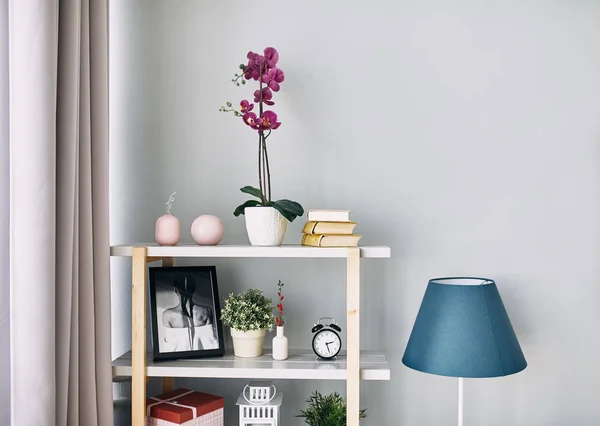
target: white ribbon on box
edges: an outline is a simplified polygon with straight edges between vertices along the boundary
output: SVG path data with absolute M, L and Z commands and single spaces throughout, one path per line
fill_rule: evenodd
M 177 399 L 192 393 L 195 391 L 191 390 L 170 398 L 164 400 L 154 397 L 148 398 L 153 400 L 158 401 L 147 406 L 147 416 L 150 416 L 151 409 L 153 406 L 165 403 L 180 407 L 191 409 L 193 414 L 193 418 L 197 418 L 197 411 L 196 407 L 187 405 L 181 404 L 176 401 Z

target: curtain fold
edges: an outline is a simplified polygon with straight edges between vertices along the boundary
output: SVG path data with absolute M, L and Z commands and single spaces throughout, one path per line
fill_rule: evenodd
M 36 425 L 43 419 L 54 418 L 55 402 L 55 340 L 56 336 L 55 317 L 55 283 L 56 135 L 57 30 L 58 26 L 57 1 L 17 1 L 9 1 L 10 181 L 10 221 L 11 371 L 11 424 L 15 426 Z
M 11 181 L 10 202 L 12 226 L 10 243 L 11 265 L 11 357 L 12 425 L 108 426 L 113 424 L 110 326 L 108 193 L 108 0 L 27 1 L 15 0 L 10 3 L 10 175 Z

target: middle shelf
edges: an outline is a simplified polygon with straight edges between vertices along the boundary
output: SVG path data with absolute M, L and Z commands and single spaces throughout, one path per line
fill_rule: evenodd
M 231 354 L 215 358 L 189 359 L 153 362 L 151 353 L 147 354 L 147 377 L 175 377 L 220 378 L 271 379 L 307 379 L 330 380 L 346 380 L 346 358 L 344 354 L 332 361 L 324 361 L 316 360 L 314 354 L 310 351 L 290 350 L 289 358 L 284 361 L 277 361 L 273 360 L 270 352 L 265 352 L 262 356 L 255 358 L 239 358 Z M 360 380 L 390 380 L 390 370 L 385 355 L 379 352 L 361 351 L 360 360 Z M 131 376 L 131 352 L 128 352 L 112 362 L 113 377 Z

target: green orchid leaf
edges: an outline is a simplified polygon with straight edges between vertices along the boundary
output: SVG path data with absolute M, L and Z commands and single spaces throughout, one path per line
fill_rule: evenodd
M 294 213 L 287 210 L 282 206 L 277 203 L 279 202 L 272 201 L 268 203 L 268 204 L 280 212 L 287 220 L 291 222 L 295 219 L 297 215 L 294 214 Z
M 276 203 L 281 206 L 288 211 L 294 213 L 295 216 L 303 216 L 304 212 L 304 210 L 300 204 L 294 201 L 284 199 L 280 200 L 277 200 Z
M 244 214 L 244 211 L 246 207 L 253 207 L 261 205 L 261 202 L 257 200 L 249 200 L 244 203 L 238 206 L 235 210 L 233 214 L 237 217 L 241 214 Z
M 262 194 L 260 190 L 254 187 L 250 186 L 246 186 L 242 188 L 240 188 L 240 190 L 241 192 L 249 194 L 258 198 L 261 200 L 262 200 Z

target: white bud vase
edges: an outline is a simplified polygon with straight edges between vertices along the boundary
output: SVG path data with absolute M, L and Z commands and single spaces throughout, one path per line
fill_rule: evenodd
M 276 335 L 273 339 L 272 344 L 272 356 L 274 360 L 284 360 L 288 358 L 288 340 L 284 333 L 284 326 L 278 326 L 277 328 Z

